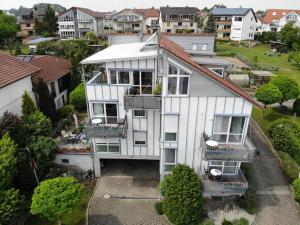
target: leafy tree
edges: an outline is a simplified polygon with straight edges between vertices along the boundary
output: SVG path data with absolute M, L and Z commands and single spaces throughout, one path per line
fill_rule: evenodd
M 51 5 L 48 4 L 45 12 L 45 16 L 43 17 L 42 21 L 39 21 L 37 18 L 35 21 L 35 29 L 37 33 L 37 34 L 45 36 L 54 36 L 58 29 L 58 25 L 57 22 L 58 18 L 55 14 L 55 12 L 52 8 Z
M 4 189 L 10 187 L 13 181 L 14 177 L 16 173 L 16 159 L 15 155 L 16 147 L 14 143 L 11 139 L 8 134 L 5 134 L 0 141 L 0 189 Z
M 55 151 L 57 147 L 57 143 L 54 139 L 49 137 L 40 136 L 35 139 L 29 144 L 29 149 L 34 153 L 36 160 L 37 158 L 38 169 L 42 176 L 43 176 L 47 173 L 48 169 L 50 163 L 54 158 Z
M 87 32 L 85 35 L 85 39 L 89 40 L 91 44 L 98 44 L 98 40 L 99 41 L 97 36 L 95 32 L 89 31 L 91 32 Z
M 275 85 L 269 84 L 265 84 L 258 88 L 255 94 L 255 96 L 257 99 L 259 101 L 263 103 L 264 103 L 266 109 L 266 105 L 275 103 L 281 101 L 282 97 L 282 95 L 279 89 Z
M 7 47 L 10 51 L 11 56 L 13 52 L 12 51 L 14 46 L 13 43 L 14 43 L 17 32 L 17 20 L 15 16 L 8 15 L 4 14 L 0 9 L 0 48 L 4 48 Z
M 0 137 L 1 137 L 6 133 L 8 133 L 10 137 L 14 138 L 16 134 L 17 130 L 19 127 L 21 122 L 19 117 L 11 112 L 5 111 L 1 118 L 0 119 Z
M 205 22 L 203 31 L 206 33 L 214 33 L 216 30 L 216 26 L 213 15 L 211 14 L 210 14 L 207 19 L 206 24 Z
M 53 123 L 56 119 L 56 109 L 55 105 L 54 98 L 50 93 L 48 87 L 45 82 L 41 79 L 40 78 L 35 86 L 38 97 L 38 104 L 41 111 L 46 116 L 52 120 Z
M 78 203 L 80 199 L 81 193 L 81 186 L 75 178 L 71 177 L 57 177 L 57 178 L 45 180 L 46 181 L 41 182 L 37 188 L 35 188 L 34 193 L 32 199 L 31 209 L 31 213 L 35 215 L 39 215 L 51 221 L 58 220 L 58 224 L 61 225 L 60 217 L 65 214 L 71 211 Z
M 22 96 L 22 114 L 23 116 L 28 115 L 29 115 L 34 112 L 38 111 L 38 109 L 35 103 L 27 91 L 26 90 Z
M 9 189 L 4 191 L 0 191 L 0 224 L 2 225 L 6 225 L 17 224 L 17 219 L 23 211 L 24 209 L 24 198 L 17 189 Z
M 255 40 L 259 41 L 265 44 L 269 44 L 270 41 L 277 41 L 278 39 L 278 33 L 276 32 L 269 31 L 267 32 L 262 32 L 262 34 L 255 34 Z
M 296 81 L 290 78 L 283 76 L 277 76 L 277 77 L 271 80 L 271 84 L 277 86 L 280 91 L 282 95 L 282 97 L 280 101 L 280 104 L 282 107 L 282 103 L 289 100 L 297 98 L 299 94 L 299 90 L 298 85 Z
M 26 146 L 28 143 L 32 142 L 32 140 L 40 136 L 49 136 L 51 135 L 52 125 L 50 119 L 45 116 L 44 114 L 39 111 L 37 111 L 30 114 L 31 115 L 26 115 L 22 117 L 22 123 L 17 135 L 18 144 L 22 146 Z
M 62 107 L 58 110 L 59 117 L 60 119 L 64 119 L 68 117 L 70 114 L 74 114 L 75 113 L 75 109 L 73 105 L 66 105 Z
M 197 175 L 191 168 L 185 165 L 177 165 L 173 170 L 171 175 L 165 177 L 165 179 L 161 182 L 160 187 L 163 197 L 163 211 L 173 225 L 190 225 L 194 224 L 199 220 L 201 216 L 203 203 L 202 194 L 202 189 L 201 184 Z
M 21 46 L 19 42 L 18 41 L 15 45 L 15 50 L 14 54 L 15 56 L 22 55 L 22 53 Z
M 300 28 L 296 26 L 295 27 L 293 22 L 289 22 L 281 29 L 280 34 L 280 36 L 281 42 L 286 43 L 289 49 L 293 49 L 293 46 L 296 45 L 300 44 Z
M 289 55 L 289 59 L 288 57 L 289 62 L 293 63 L 292 64 L 297 66 L 300 67 L 300 49 L 297 51 L 291 52 Z
M 70 99 L 70 103 L 74 105 L 75 109 L 79 111 L 83 111 L 86 107 L 86 103 L 85 92 L 84 84 L 82 83 L 81 83 L 71 92 L 69 97 Z

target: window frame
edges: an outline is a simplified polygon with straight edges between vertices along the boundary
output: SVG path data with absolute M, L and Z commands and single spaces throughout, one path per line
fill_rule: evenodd
M 164 132 L 164 142 L 168 142 L 172 143 L 177 142 L 178 138 L 178 133 L 176 132 Z M 175 140 L 166 140 L 166 133 L 173 134 L 175 134 Z
M 135 109 L 133 109 L 133 117 L 136 118 L 147 118 L 147 110 Z M 140 116 L 135 114 L 136 111 L 143 111 L 144 112 L 144 116 Z
M 167 171 L 165 170 L 166 166 L 166 165 L 169 166 L 173 166 L 175 167 L 177 165 L 178 161 L 178 152 L 177 148 L 173 148 L 172 147 L 168 148 L 164 148 L 163 151 L 163 170 L 164 174 L 168 174 L 172 173 L 171 171 Z M 176 162 L 172 163 L 168 162 L 168 164 L 166 161 L 166 149 L 170 149 L 174 150 L 175 159 L 173 160 Z
M 228 115 L 224 114 L 223 115 L 219 114 L 221 115 L 215 115 L 214 118 L 212 136 L 217 135 L 226 135 L 226 142 L 222 142 L 218 141 L 218 143 L 225 144 L 239 144 L 243 143 L 244 140 L 246 135 L 246 127 L 248 123 L 249 117 L 248 115 L 236 115 L 232 114 Z M 244 118 L 244 122 L 242 132 L 239 134 L 234 133 L 230 133 L 231 126 L 233 117 L 240 117 Z M 226 117 L 230 117 L 229 118 L 228 126 L 225 134 L 225 132 L 215 132 L 216 120 L 216 119 L 218 116 Z M 241 137 L 241 138 L 240 142 L 231 142 L 229 141 L 230 135 L 240 135 Z
M 112 85 L 122 85 L 127 86 L 131 84 L 132 71 L 123 69 L 110 69 L 108 70 L 109 72 L 109 84 Z M 120 73 L 123 72 L 128 72 L 128 83 L 119 83 Z M 111 73 L 113 70 L 116 74 L 116 83 L 112 83 L 111 80 Z
M 93 102 L 89 103 L 91 104 L 91 109 L 92 119 L 97 118 L 103 119 L 102 123 L 100 124 L 117 124 L 119 120 L 118 103 L 116 102 Z M 117 113 L 116 117 L 117 121 L 116 123 L 107 123 L 109 117 L 110 118 L 115 118 L 115 115 L 114 117 L 112 116 L 107 116 L 106 108 L 106 104 L 112 104 L 116 105 L 116 109 Z M 94 114 L 94 107 L 93 105 L 95 104 L 102 104 L 103 106 L 104 113 L 102 116 L 101 114 L 97 115 Z
M 237 161 L 227 161 L 215 160 L 212 160 L 208 161 L 208 171 L 209 171 L 214 168 L 215 168 L 219 169 L 222 173 L 222 176 L 228 176 L 237 175 L 239 170 L 239 162 Z M 235 168 L 235 172 L 233 173 L 224 173 L 225 168 Z M 237 164 L 234 166 L 225 165 L 226 163 L 230 163 L 228 162 L 235 163 Z M 221 164 L 214 164 L 211 162 L 221 162 Z
M 139 89 L 139 94 L 137 95 L 152 95 L 155 81 L 154 80 L 154 71 L 146 70 L 133 70 L 132 73 L 132 79 L 133 81 L 132 86 L 134 87 L 138 87 Z M 146 94 L 142 93 L 143 89 L 143 87 L 144 87 L 146 86 L 142 84 L 142 74 L 143 72 L 147 72 L 152 73 L 152 77 L 151 79 L 152 83 L 151 88 L 151 92 L 150 94 Z M 139 83 L 138 85 L 134 84 L 134 72 L 139 72 Z
M 140 147 L 147 147 L 147 131 L 133 131 L 133 146 Z M 145 143 L 143 144 L 137 144 L 135 138 L 135 134 L 137 133 L 144 133 L 145 135 Z M 138 141 L 140 141 L 139 139 Z
M 121 153 L 120 144 L 118 143 L 112 143 L 107 142 L 103 143 L 95 143 L 95 147 L 96 153 L 107 154 L 119 154 Z M 118 146 L 119 150 L 118 152 L 113 152 L 109 151 L 109 147 L 112 146 Z M 100 151 L 98 151 L 97 146 L 106 146 L 107 151 L 106 152 Z

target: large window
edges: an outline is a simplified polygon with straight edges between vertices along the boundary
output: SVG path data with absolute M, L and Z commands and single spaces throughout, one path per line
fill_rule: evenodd
M 165 148 L 164 151 L 164 172 L 168 172 L 167 173 L 172 171 L 172 170 L 175 166 L 177 162 L 177 158 L 176 149 L 172 148 Z
M 235 21 L 240 21 L 238 22 L 242 21 L 242 17 L 235 17 Z
M 209 161 L 209 172 L 212 169 L 217 169 L 221 171 L 222 173 L 222 175 L 236 175 L 238 171 L 238 162 L 232 161 Z
M 115 143 L 96 143 L 96 150 L 97 152 L 106 153 L 120 153 L 120 148 L 119 144 Z
M 171 64 L 169 64 L 168 86 L 168 94 L 171 95 L 186 95 L 188 94 L 189 82 L 189 73 Z
M 101 119 L 103 124 L 114 124 L 118 123 L 117 116 L 117 104 L 111 103 L 92 103 L 92 112 L 93 118 L 97 118 Z
M 133 110 L 133 117 L 144 117 L 142 118 L 147 117 L 147 113 L 146 110 Z
M 242 141 L 242 137 L 243 137 L 246 118 L 247 117 L 239 116 L 225 116 L 219 115 L 221 116 L 215 116 L 214 127 L 213 136 L 215 140 L 221 143 L 239 143 Z
M 129 71 L 122 71 L 110 70 L 110 83 L 113 84 L 129 84 L 130 82 L 130 80 Z
M 153 80 L 153 73 L 149 71 L 133 71 L 133 87 L 136 94 L 152 94 Z
M 66 75 L 58 79 L 58 81 L 59 93 L 63 92 L 65 90 L 69 87 L 70 83 L 70 76 L 68 75 Z

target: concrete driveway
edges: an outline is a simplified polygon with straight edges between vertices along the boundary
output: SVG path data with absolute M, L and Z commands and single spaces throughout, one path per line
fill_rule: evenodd
M 158 192 L 159 179 L 158 162 L 134 160 L 109 160 L 105 162 L 105 168 L 103 171 L 102 176 L 99 180 L 94 195 L 91 200 L 88 212 L 88 225 L 154 225 L 169 225 L 168 221 L 162 216 L 157 215 L 154 206 L 157 201 L 159 201 L 159 190 Z

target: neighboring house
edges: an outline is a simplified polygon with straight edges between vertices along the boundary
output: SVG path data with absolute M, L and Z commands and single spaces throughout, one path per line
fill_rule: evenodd
M 256 31 L 258 33 L 262 33 L 262 28 L 263 30 L 262 25 L 263 17 L 259 17 L 257 16 Z
M 71 8 L 64 12 L 59 15 L 58 18 L 59 31 L 58 32 L 61 38 L 79 38 L 85 35 L 86 33 L 91 31 L 96 33 L 99 37 L 100 36 L 104 34 L 103 21 L 103 16 L 102 14 L 86 8 L 76 7 L 71 7 Z
M 113 15 L 117 12 L 115 11 L 111 12 L 99 12 L 100 16 L 101 14 L 103 18 L 103 25 L 104 33 L 109 33 L 113 31 Z
M 254 40 L 254 35 L 256 31 L 256 27 L 257 19 L 254 12 L 252 8 L 214 8 L 211 12 L 214 17 L 216 25 L 217 38 L 224 39 L 229 39 L 235 41 Z
M 263 17 L 262 24 L 262 32 L 272 31 L 274 32 L 278 32 L 289 22 L 293 22 L 295 26 L 300 27 L 300 10 L 286 9 L 267 9 L 266 15 Z
M 160 10 L 160 24 L 161 32 L 172 33 L 196 33 L 198 29 L 198 15 L 199 9 L 194 7 L 172 7 L 166 6 L 168 7 L 161 7 Z
M 113 15 L 113 30 L 117 32 L 125 33 L 129 32 L 130 33 L 143 33 L 145 24 L 144 17 L 142 13 L 138 12 L 133 9 L 124 9 L 119 12 Z
M 70 84 L 70 62 L 66 59 L 60 57 L 44 55 L 37 55 L 35 56 L 19 56 L 18 58 L 24 61 L 41 69 L 38 74 L 32 77 L 33 86 L 38 83 L 38 79 L 42 79 L 47 85 L 50 92 L 54 98 L 56 109 L 62 108 L 61 107 L 68 102 L 68 94 L 67 90 Z M 39 103 L 38 97 L 38 93 L 35 93 L 36 99 Z
M 26 90 L 32 97 L 34 97 L 32 89 L 32 84 L 31 77 L 36 76 L 39 72 L 40 68 L 22 61 L 15 57 L 11 56 L 4 52 L 0 52 L 0 116 L 6 111 L 8 111 L 18 115 L 21 115 L 22 96 Z
M 20 28 L 20 30 L 17 35 L 22 38 L 25 38 L 29 36 L 34 36 L 35 34 L 35 24 L 34 20 L 35 20 L 33 8 L 22 8 L 21 12 L 20 13 L 19 21 L 18 21 Z
M 83 68 L 94 66 L 93 76 L 86 82 L 89 121 L 85 127 L 86 134 L 91 140 L 92 152 L 83 154 L 65 154 L 57 155 L 55 162 L 73 164 L 85 169 L 94 169 L 96 176 L 101 176 L 101 166 L 106 159 L 127 161 L 132 160 L 154 160 L 160 162 L 159 171 L 162 179 L 171 172 L 176 164 L 185 164 L 190 166 L 198 173 L 202 180 L 205 196 L 243 195 L 248 187 L 248 183 L 240 168 L 242 162 L 252 162 L 255 149 L 247 136 L 252 107 L 256 102 L 243 91 L 228 80 L 217 75 L 213 72 L 197 63 L 184 49 L 163 34 L 159 39 L 155 33 L 145 42 L 112 45 L 82 61 Z M 162 95 L 153 95 L 153 91 L 159 83 L 162 87 Z M 212 177 L 213 169 L 221 175 L 216 178 Z M 211 137 L 214 141 L 207 142 Z M 92 73 L 85 76 L 90 77 Z
M 134 9 L 134 11 L 142 15 L 143 15 L 144 25 L 143 29 L 143 33 L 151 34 L 157 32 L 159 28 L 159 10 L 158 10 L 153 7 L 152 8 L 140 9 Z

